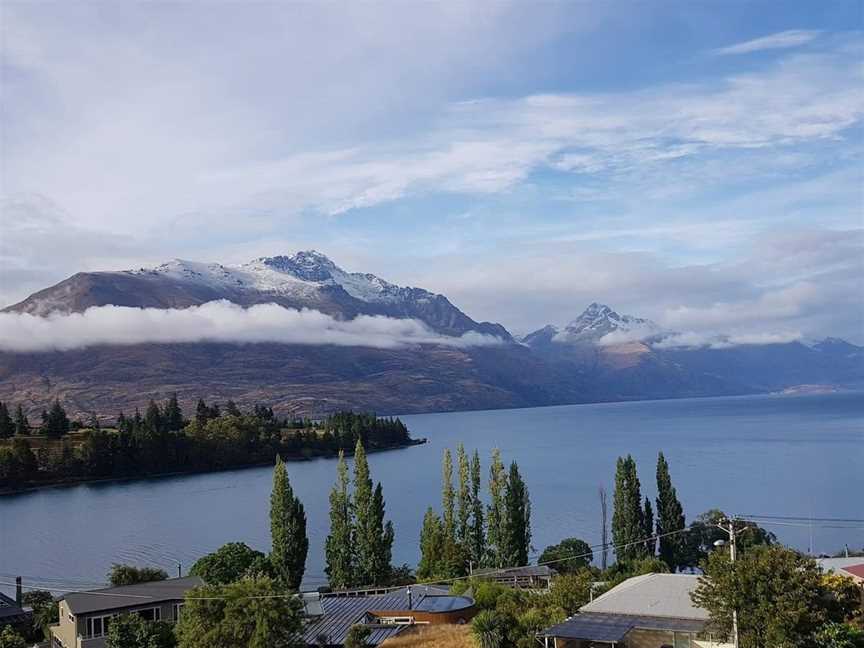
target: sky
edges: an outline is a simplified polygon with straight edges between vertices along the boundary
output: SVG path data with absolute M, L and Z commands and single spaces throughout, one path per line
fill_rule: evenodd
M 515 334 L 571 320 L 593 301 L 687 332 L 819 338 L 831 335 L 864 344 L 864 2 L 834 2 L 713 2 L 421 3 L 1 3 L 0 8 L 0 305 L 11 304 L 78 271 L 125 269 L 156 265 L 172 258 L 232 263 L 305 249 L 319 249 L 344 268 L 443 293 L 474 319 L 500 322 Z

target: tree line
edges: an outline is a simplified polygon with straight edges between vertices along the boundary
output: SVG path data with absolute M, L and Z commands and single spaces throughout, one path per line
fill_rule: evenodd
M 83 427 L 70 421 L 59 400 L 43 415 L 43 426 L 32 429 L 19 403 L 12 416 L 6 404 L 0 403 L 0 438 L 11 439 L 0 447 L 0 487 L 73 479 L 118 478 L 174 472 L 202 471 L 269 463 L 276 454 L 288 458 L 332 456 L 341 451 L 351 452 L 359 440 L 369 449 L 396 447 L 413 443 L 406 426 L 397 418 L 380 418 L 371 413 L 338 412 L 325 418 L 314 426 L 290 427 L 292 420 L 277 417 L 269 406 L 257 405 L 244 413 L 231 400 L 222 406 L 199 400 L 193 418 L 186 419 L 175 395 L 161 405 L 151 400 L 143 415 L 136 409 L 133 415 L 119 414 L 114 428 L 103 428 L 95 417 L 79 434 L 69 435 L 70 430 Z M 44 442 L 33 437 L 34 431 L 47 438 Z

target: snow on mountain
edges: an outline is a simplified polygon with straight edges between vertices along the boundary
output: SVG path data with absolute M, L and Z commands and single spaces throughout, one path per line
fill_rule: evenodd
M 554 325 L 548 325 L 522 338 L 522 342 L 530 346 L 545 346 L 553 343 L 572 344 L 593 344 L 604 346 L 644 340 L 662 333 L 660 327 L 652 321 L 628 315 L 621 315 L 608 306 L 597 302 L 591 304 L 575 319 L 562 328 Z

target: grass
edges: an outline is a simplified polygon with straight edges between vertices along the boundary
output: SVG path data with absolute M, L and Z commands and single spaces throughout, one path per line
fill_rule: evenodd
M 382 648 L 476 648 L 476 644 L 472 636 L 470 625 L 432 625 L 428 626 L 418 626 L 414 629 L 405 631 L 398 636 L 390 639 L 381 644 Z

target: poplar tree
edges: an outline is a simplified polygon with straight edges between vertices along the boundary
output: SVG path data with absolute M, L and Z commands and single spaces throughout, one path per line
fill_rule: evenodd
M 331 491 L 329 498 L 330 506 L 330 533 L 327 537 L 325 543 L 326 573 L 332 588 L 346 588 L 355 585 L 354 564 L 354 540 L 351 496 L 349 492 L 349 483 L 348 470 L 344 455 L 344 451 L 340 450 L 337 466 L 337 480 Z
M 420 536 L 420 547 L 421 555 L 417 570 L 417 577 L 424 580 L 445 577 L 446 566 L 444 562 L 445 543 L 443 523 L 441 519 L 430 506 L 425 513 Z
M 503 545 L 505 541 L 505 533 L 504 526 L 506 515 L 504 500 L 504 495 L 506 484 L 506 476 L 500 454 L 500 450 L 496 448 L 492 453 L 488 486 L 490 497 L 490 503 L 488 508 L 487 543 L 487 564 L 492 567 L 503 567 Z
M 675 572 L 680 567 L 687 563 L 687 539 L 683 533 L 673 533 L 685 529 L 685 518 L 682 505 L 678 499 L 676 490 L 672 485 L 668 464 L 662 452 L 658 456 L 656 475 L 658 496 L 656 502 L 656 532 L 659 537 L 659 556 L 669 567 L 670 571 Z
M 15 425 L 13 420 L 9 413 L 8 406 L 0 401 L 0 438 L 9 438 L 13 436 L 15 432 Z
M 457 543 L 467 553 L 470 540 L 469 535 L 469 523 L 472 509 L 471 502 L 470 470 L 469 463 L 463 444 L 459 443 L 457 447 L 457 461 L 459 481 L 457 496 L 458 509 L 457 507 L 456 533 Z
M 504 496 L 506 514 L 504 524 L 504 566 L 518 566 L 527 565 L 531 541 L 530 518 L 530 502 L 528 490 L 519 472 L 517 463 L 513 461 L 510 466 Z
M 26 415 L 24 413 L 22 405 L 19 403 L 16 408 L 14 420 L 15 430 L 15 435 L 24 436 L 30 435 L 31 431 L 30 425 Z
M 654 557 L 656 553 L 657 540 L 654 536 L 654 515 L 651 503 L 647 495 L 644 500 L 643 517 L 643 528 L 642 533 L 643 537 L 648 538 L 645 543 L 645 551 L 648 557 Z
M 483 560 L 485 551 L 485 536 L 483 503 L 480 495 L 481 481 L 481 468 L 479 454 L 475 449 L 472 457 L 470 469 L 471 485 L 471 519 L 469 533 L 469 558 L 474 566 L 479 566 Z
M 387 583 L 390 573 L 390 562 L 394 534 L 392 524 L 383 520 L 385 516 L 383 492 L 380 482 L 374 489 L 369 470 L 368 463 L 362 441 L 358 439 L 355 447 L 354 464 L 354 506 L 356 517 L 354 528 L 355 532 L 356 562 L 356 578 L 359 583 L 365 585 L 379 585 Z
M 270 556 L 270 560 L 278 579 L 290 589 L 299 589 L 305 570 L 305 565 L 309 543 L 306 531 L 306 517 L 303 505 L 295 495 L 289 481 L 286 468 L 278 454 L 274 473 L 270 512 L 272 549 Z
M 613 497 L 612 534 L 613 543 L 619 562 L 629 562 L 644 556 L 645 552 L 644 543 L 638 543 L 644 536 L 643 514 L 640 485 L 637 475 L 635 460 L 629 455 L 625 458 L 618 457 L 616 468 L 615 489 Z
M 455 507 L 455 493 L 453 485 L 453 467 L 451 454 L 449 449 L 445 449 L 443 454 L 442 469 L 442 516 L 445 534 L 450 541 L 455 544 L 456 538 Z

